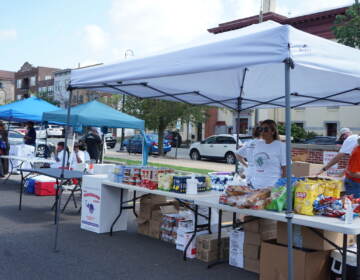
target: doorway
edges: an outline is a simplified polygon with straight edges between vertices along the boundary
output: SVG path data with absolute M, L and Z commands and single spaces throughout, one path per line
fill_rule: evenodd
M 337 123 L 326 123 L 326 135 L 329 136 L 335 136 L 336 138 L 337 134 Z

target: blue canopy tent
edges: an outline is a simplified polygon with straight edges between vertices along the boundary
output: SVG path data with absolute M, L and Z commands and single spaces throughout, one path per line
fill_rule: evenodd
M 112 128 L 122 128 L 139 129 L 144 135 L 144 127 L 145 129 L 144 121 L 114 109 L 113 108 L 95 100 L 90 102 L 76 106 L 71 108 L 71 113 L 69 116 L 69 125 L 73 127 L 77 131 L 82 130 L 82 128 L 88 126 Z M 61 109 L 50 112 L 44 112 L 41 120 L 51 123 L 66 125 L 67 121 L 68 109 Z M 144 149 L 146 149 L 143 153 L 143 164 L 147 164 L 148 152 L 147 154 L 148 145 L 144 145 Z
M 44 112 L 54 111 L 60 108 L 47 102 L 37 97 L 30 97 L 25 99 L 8 104 L 0 106 L 0 119 L 9 121 L 20 122 L 32 121 L 35 122 L 42 122 L 42 116 Z

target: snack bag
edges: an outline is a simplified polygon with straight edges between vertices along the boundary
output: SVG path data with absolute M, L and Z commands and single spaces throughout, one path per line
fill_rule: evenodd
M 320 193 L 319 192 L 321 188 L 320 186 L 319 188 L 319 183 L 311 180 L 306 180 L 308 181 L 300 181 L 296 184 L 295 193 L 295 200 L 294 209 L 296 213 L 301 214 L 308 215 L 310 216 L 314 215 L 313 208 L 313 204 L 316 199 Z
M 158 189 L 160 189 L 166 191 L 170 191 L 173 185 L 173 178 L 174 174 L 168 173 L 159 173 L 158 176 Z
M 277 211 L 281 212 L 284 208 L 286 203 L 287 194 L 286 192 L 287 190 L 285 186 L 280 186 L 282 187 L 275 187 L 271 189 L 271 194 L 269 199 L 268 200 L 269 203 L 265 206 L 265 209 L 270 210 Z

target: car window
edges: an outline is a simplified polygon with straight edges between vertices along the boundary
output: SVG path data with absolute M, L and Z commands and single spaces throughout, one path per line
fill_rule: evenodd
M 234 138 L 232 137 L 220 136 L 216 138 L 216 143 L 219 144 L 236 144 L 236 142 Z
M 204 144 L 215 144 L 216 142 L 216 137 L 210 137 L 204 140 Z

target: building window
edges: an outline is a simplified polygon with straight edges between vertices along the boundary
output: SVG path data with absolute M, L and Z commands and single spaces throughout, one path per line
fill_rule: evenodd
M 16 82 L 16 86 L 19 90 L 21 87 L 22 83 L 21 79 L 18 79 Z
M 36 77 L 34 76 L 33 75 L 30 79 L 30 86 L 35 86 L 36 84 Z
M 50 75 L 46 75 L 45 78 L 45 80 L 51 80 L 52 78 L 52 76 Z
M 4 83 L 0 82 L 0 88 L 3 88 L 3 84 Z
M 326 130 L 327 136 L 337 136 L 337 123 L 326 123 Z

